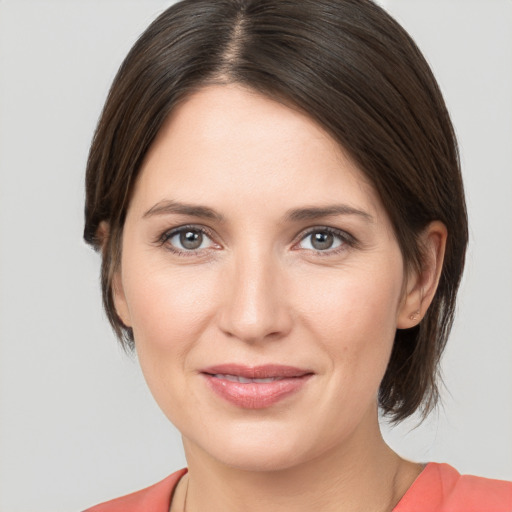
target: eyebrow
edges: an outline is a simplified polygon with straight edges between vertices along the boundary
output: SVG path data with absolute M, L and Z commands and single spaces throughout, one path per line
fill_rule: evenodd
M 158 203 L 144 213 L 143 218 L 153 217 L 158 215 L 179 214 L 214 220 L 220 223 L 226 222 L 224 218 L 221 214 L 210 208 L 203 206 L 179 202 L 171 200 L 166 200 Z
M 313 220 L 324 217 L 343 215 L 352 215 L 359 216 L 370 222 L 374 222 L 374 218 L 368 213 L 348 205 L 338 204 L 319 207 L 308 207 L 289 210 L 286 214 L 285 219 L 293 222 L 309 220 Z
M 324 217 L 329 217 L 341 215 L 353 215 L 361 217 L 369 222 L 373 222 L 374 218 L 368 213 L 348 205 L 338 204 L 319 207 L 307 207 L 291 209 L 287 211 L 284 217 L 284 221 L 295 222 L 313 220 Z M 160 215 L 179 214 L 212 220 L 216 221 L 220 223 L 225 223 L 225 217 L 213 209 L 203 206 L 179 202 L 172 200 L 165 200 L 156 204 L 144 213 L 143 218 L 146 218 Z

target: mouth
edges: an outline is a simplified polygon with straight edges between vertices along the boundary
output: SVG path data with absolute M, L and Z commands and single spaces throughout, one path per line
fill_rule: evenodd
M 237 375 L 223 374 L 213 374 L 212 376 L 216 378 L 223 379 L 233 382 L 248 383 L 263 383 L 274 382 L 277 380 L 281 380 L 283 377 L 256 378 L 248 378 L 241 376 Z
M 233 405 L 246 409 L 260 409 L 269 407 L 300 391 L 314 374 L 311 370 L 281 365 L 267 365 L 252 367 L 234 364 L 225 364 L 204 369 L 200 372 L 204 377 L 210 390 Z

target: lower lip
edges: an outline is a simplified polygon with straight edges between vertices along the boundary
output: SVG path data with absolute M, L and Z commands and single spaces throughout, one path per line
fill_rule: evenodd
M 236 382 L 216 377 L 210 374 L 203 374 L 209 387 L 219 396 L 238 407 L 248 409 L 260 409 L 269 407 L 297 392 L 302 388 L 313 374 L 309 374 L 299 377 L 286 378 L 266 383 L 244 383 Z

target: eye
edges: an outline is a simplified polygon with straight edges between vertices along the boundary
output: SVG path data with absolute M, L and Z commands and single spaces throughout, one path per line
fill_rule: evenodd
M 325 227 L 321 227 L 317 228 L 314 228 L 307 232 L 298 244 L 301 249 L 311 250 L 318 252 L 324 252 L 328 253 L 337 252 L 337 249 L 342 249 L 346 246 L 352 246 L 355 242 L 352 236 L 343 231 Z
M 188 253 L 194 253 L 201 250 L 210 248 L 215 246 L 207 231 L 203 228 L 191 226 L 182 226 L 182 227 L 174 229 L 163 234 L 160 241 L 167 246 L 171 251 L 179 254 Z

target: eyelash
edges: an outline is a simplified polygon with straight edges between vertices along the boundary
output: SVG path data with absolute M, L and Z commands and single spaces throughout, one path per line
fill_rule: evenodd
M 345 231 L 326 226 L 316 226 L 308 229 L 300 235 L 299 242 L 303 241 L 314 233 L 328 233 L 333 235 L 341 240 L 340 246 L 334 249 L 329 249 L 324 251 L 318 250 L 312 250 L 317 256 L 324 257 L 335 255 L 344 251 L 348 248 L 357 247 L 357 240 L 351 235 Z
M 344 251 L 348 248 L 357 246 L 358 242 L 354 237 L 345 231 L 326 226 L 316 226 L 306 230 L 305 232 L 301 233 L 299 240 L 293 244 L 295 245 L 304 240 L 309 236 L 315 233 L 328 233 L 338 237 L 341 241 L 340 246 L 334 249 L 328 249 L 324 251 L 311 249 L 304 249 L 315 252 L 319 257 L 331 256 Z M 196 256 L 205 249 L 184 250 L 178 249 L 167 242 L 175 236 L 187 231 L 192 231 L 201 233 L 209 238 L 213 242 L 213 233 L 208 229 L 203 226 L 191 225 L 185 225 L 174 229 L 166 231 L 158 238 L 157 243 L 162 246 L 165 245 L 169 251 L 181 257 L 185 257 Z
M 160 246 L 166 245 L 166 249 L 175 254 L 181 257 L 185 257 L 196 256 L 202 251 L 201 249 L 189 250 L 182 250 L 178 249 L 167 243 L 170 239 L 177 235 L 184 232 L 189 231 L 199 232 L 207 236 L 211 241 L 214 238 L 213 233 L 208 229 L 203 226 L 189 225 L 185 225 L 165 232 L 158 238 L 158 242 Z

